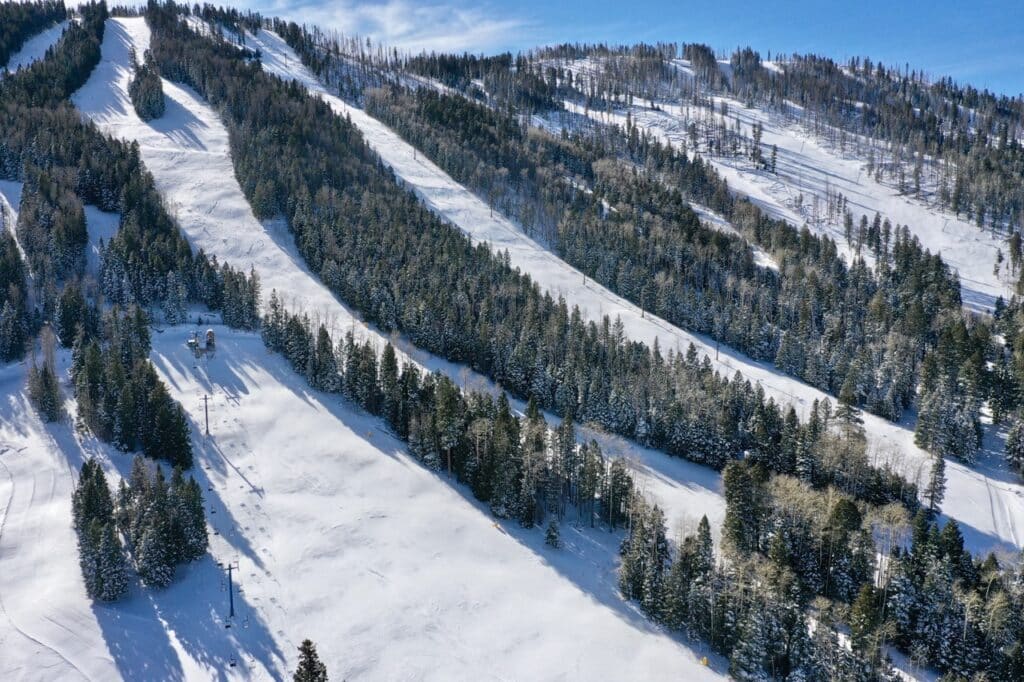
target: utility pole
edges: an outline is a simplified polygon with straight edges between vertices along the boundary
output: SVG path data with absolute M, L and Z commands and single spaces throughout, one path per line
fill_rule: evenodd
M 208 438 L 210 434 L 209 429 L 208 404 L 208 395 L 204 394 L 203 396 L 205 419 L 205 434 Z

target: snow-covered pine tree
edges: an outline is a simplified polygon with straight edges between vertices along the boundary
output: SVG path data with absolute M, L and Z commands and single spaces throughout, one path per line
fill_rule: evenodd
M 129 581 L 129 567 L 122 546 L 116 535 L 113 522 L 109 522 L 102 527 L 97 559 L 97 569 L 100 581 L 100 588 L 95 597 L 107 602 L 116 600 L 127 592 Z
M 336 363 L 332 341 L 326 329 L 322 324 L 318 331 L 316 345 L 313 355 L 314 370 L 311 384 L 314 388 L 327 392 L 336 392 L 340 390 L 341 380 Z
M 545 544 L 550 547 L 556 549 L 561 546 L 560 533 L 558 520 L 556 518 L 552 518 L 549 523 L 545 535 Z
M 175 509 L 176 522 L 180 530 L 182 544 L 180 550 L 180 561 L 192 561 L 204 555 L 208 547 L 208 533 L 206 525 L 202 496 L 199 484 L 190 476 L 187 482 L 182 483 L 175 493 L 176 500 Z
M 84 530 L 78 533 L 79 562 L 88 595 L 92 598 L 99 598 L 102 593 L 103 581 L 103 575 L 100 569 L 100 546 L 102 542 L 102 524 L 96 520 L 92 520 Z
M 1008 434 L 1005 447 L 1005 456 L 1008 463 L 1018 474 L 1024 474 L 1024 420 L 1018 419 L 1014 419 Z
M 923 497 L 928 511 L 933 515 L 938 514 L 941 509 L 941 504 L 944 498 L 946 481 L 945 470 L 945 460 L 943 455 L 935 452 L 932 456 L 932 465 L 929 477 L 928 482 L 923 493 Z
M 152 512 L 147 515 L 147 519 L 138 548 L 136 563 L 137 571 L 145 584 L 152 587 L 163 588 L 170 584 L 174 576 L 174 564 L 171 554 L 171 532 L 168 521 L 165 515 L 159 512 Z
M 52 331 L 46 325 L 40 335 L 40 340 L 43 350 L 44 358 L 41 366 L 37 366 L 33 360 L 28 373 L 28 391 L 31 401 L 45 421 L 52 422 L 60 420 L 64 414 L 61 394 L 55 368 L 54 349 L 56 341 Z

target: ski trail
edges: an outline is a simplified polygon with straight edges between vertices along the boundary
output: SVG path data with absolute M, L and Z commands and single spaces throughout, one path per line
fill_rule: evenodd
M 247 42 L 260 50 L 264 69 L 286 80 L 294 80 L 322 98 L 340 115 L 349 117 L 384 162 L 435 211 L 473 239 L 490 242 L 497 251 L 508 249 L 512 262 L 554 295 L 564 295 L 569 305 L 578 305 L 584 314 L 620 316 L 631 339 L 652 344 L 657 338 L 663 347 L 686 348 L 692 341 L 700 354 L 707 355 L 719 371 L 730 377 L 737 371 L 752 382 L 757 383 L 780 404 L 792 404 L 804 417 L 813 401 L 835 398 L 779 371 L 772 364 L 757 362 L 729 347 L 681 329 L 645 313 L 632 304 L 590 280 L 584 284 L 583 275 L 524 234 L 513 222 L 492 211 L 485 203 L 455 181 L 379 121 L 333 95 L 302 63 L 297 54 L 276 34 L 262 29 L 257 35 L 247 34 Z M 979 552 L 1000 544 L 1020 548 L 1020 543 L 1004 524 L 978 513 L 976 502 L 987 498 L 988 476 L 953 461 L 947 467 L 947 499 L 963 498 L 964 504 L 947 505 L 966 528 L 976 530 L 974 549 Z M 911 423 L 895 424 L 873 414 L 862 414 L 872 460 L 878 465 L 888 462 L 913 481 L 931 457 L 915 445 Z M 1024 499 L 1001 491 L 1000 496 L 1018 518 L 1024 518 Z M 1024 485 L 1009 484 L 1013 491 L 1024 490 Z
M 209 479 L 234 517 L 237 533 L 249 537 L 267 567 L 262 573 L 241 560 L 244 594 L 262 610 L 278 640 L 319 631 L 318 650 L 337 679 L 558 679 L 543 666 L 559 657 L 579 666 L 579 679 L 668 679 L 673 675 L 695 680 L 718 679 L 725 664 L 700 665 L 700 653 L 655 627 L 618 595 L 614 574 L 619 536 L 603 529 L 576 531 L 567 520 L 564 525 L 565 551 L 544 552 L 543 533 L 493 518 L 464 488 L 413 460 L 404 444 L 381 430 L 381 422 L 333 396 L 315 391 L 277 355 L 268 355 L 258 335 L 217 326 L 218 355 L 204 371 L 194 367 L 189 350 L 169 334 L 156 335 L 151 359 L 173 395 L 200 425 L 205 415 L 197 392 L 217 395 L 210 409 L 211 438 L 195 438 L 197 458 L 210 464 Z M 220 507 L 212 522 L 222 531 L 210 550 L 222 557 L 225 527 Z M 238 474 L 239 470 L 267 494 L 260 498 Z M 589 633 L 586 639 L 573 635 L 583 627 Z M 455 643 L 455 656 L 440 655 Z
M 53 565 L 60 561 L 51 557 L 50 568 L 35 563 L 43 539 L 53 542 L 53 509 L 62 505 L 61 496 L 67 493 L 67 505 L 70 506 L 70 492 L 58 483 L 64 479 L 60 469 L 50 468 L 51 461 L 47 454 L 54 444 L 44 437 L 42 442 L 22 440 L 23 445 L 16 450 L 9 446 L 0 453 L 0 464 L 8 482 L 0 488 L 8 491 L 0 527 L 0 612 L 14 635 L 28 641 L 15 646 L 10 640 L 10 634 L 0 636 L 0 649 L 13 653 L 18 646 L 31 651 L 33 659 L 29 668 L 24 660 L 8 670 L 0 670 L 5 679 L 31 679 L 29 670 L 61 668 L 61 679 L 91 679 L 78 663 L 85 657 L 96 658 L 88 653 L 96 643 L 79 631 L 72 630 L 51 615 L 77 620 L 76 613 L 63 613 L 55 602 L 45 597 L 52 591 L 65 589 L 61 580 L 68 574 Z M 16 425 L 5 417 L 0 420 L 0 437 L 11 443 L 18 442 L 11 429 Z M 29 574 L 39 577 L 28 586 L 13 578 Z M 12 593 L 6 587 L 12 583 L 20 588 Z M 56 585 L 45 585 L 38 581 L 51 579 Z M 30 425 L 35 418 L 23 413 Z M 26 586 L 38 599 L 25 593 Z M 71 651 L 62 650 L 64 644 L 71 646 Z M 53 628 L 72 635 L 55 633 Z M 77 561 L 72 568 L 77 572 Z
M 44 57 L 47 50 L 57 43 L 64 31 L 68 26 L 70 22 L 65 20 L 29 38 L 16 53 L 12 55 L 4 68 L 0 68 L 0 79 L 4 78 L 4 70 L 14 73 L 21 68 L 29 66 L 34 62 Z
M 379 349 L 391 340 L 401 359 L 408 359 L 428 371 L 441 371 L 462 387 L 496 392 L 500 389 L 489 379 L 465 367 L 423 351 L 399 334 L 387 335 L 362 321 L 309 271 L 283 221 L 257 221 L 235 177 L 229 151 L 228 133 L 218 113 L 191 89 L 163 80 L 167 111 L 163 118 L 147 123 L 138 118 L 127 95 L 129 47 L 141 55 L 149 46 L 150 32 L 142 18 L 119 18 L 108 21 L 105 33 L 102 60 L 90 80 L 72 99 L 81 112 L 107 133 L 139 144 L 140 154 L 159 191 L 192 246 L 246 271 L 251 265 L 260 276 L 265 297 L 274 287 L 286 302 L 308 311 L 315 320 L 318 316 L 334 338 L 351 329 L 359 340 L 371 340 Z M 652 498 L 664 507 L 670 519 L 698 517 L 706 510 L 713 525 L 725 515 L 718 475 L 711 470 L 634 444 L 617 444 L 614 450 L 634 463 L 637 476 L 648 480 Z M 525 410 L 523 402 L 512 399 L 513 409 Z M 560 421 L 548 414 L 549 422 L 556 424 Z M 581 429 L 580 438 L 590 436 Z

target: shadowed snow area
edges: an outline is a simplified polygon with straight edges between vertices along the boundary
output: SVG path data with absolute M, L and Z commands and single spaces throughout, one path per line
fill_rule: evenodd
M 177 580 L 166 590 L 145 590 L 133 579 L 128 597 L 113 605 L 94 603 L 86 594 L 78 563 L 76 537 L 71 524 L 71 496 L 79 468 L 87 457 L 96 457 L 104 464 L 110 484 L 130 471 L 131 455 L 118 452 L 73 428 L 75 404 L 67 400 L 68 417 L 64 423 L 42 424 L 24 391 L 27 364 L 19 363 L 0 367 L 0 548 L 0 677 L 5 680 L 212 679 L 229 673 L 231 660 L 247 660 L 246 677 L 265 678 L 281 676 L 285 660 L 278 643 L 242 594 L 235 599 L 239 617 L 252 613 L 248 628 L 225 629 L 225 595 L 220 588 L 221 572 L 210 555 L 179 570 Z M 64 395 L 71 395 L 72 387 L 66 384 L 70 352 L 58 353 Z M 212 508 L 223 507 L 216 492 L 205 492 L 206 503 Z M 197 467 L 192 472 L 206 491 L 208 485 L 204 471 Z

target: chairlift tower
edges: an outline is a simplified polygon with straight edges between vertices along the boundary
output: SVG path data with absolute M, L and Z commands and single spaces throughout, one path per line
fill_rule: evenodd
M 235 618 L 234 601 L 233 599 L 234 595 L 233 571 L 239 570 L 239 563 L 237 559 L 226 563 L 218 562 L 219 567 L 226 570 L 227 574 L 227 578 L 226 589 L 228 593 L 229 601 L 229 609 L 228 620 L 225 625 L 225 628 L 231 628 L 231 619 Z M 223 582 L 222 583 L 222 589 L 226 588 Z

